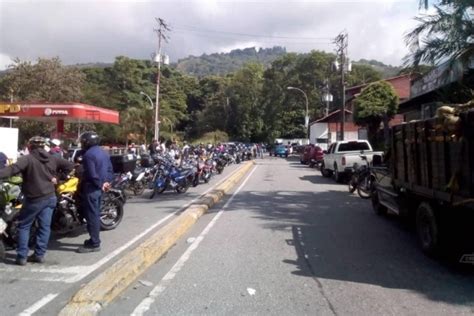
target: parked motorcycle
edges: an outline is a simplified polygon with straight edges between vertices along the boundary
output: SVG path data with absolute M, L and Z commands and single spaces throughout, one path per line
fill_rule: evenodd
M 16 219 L 19 215 L 22 204 L 23 196 L 21 189 L 22 178 L 17 176 L 9 178 L 6 182 L 0 182 L 0 260 L 4 260 L 6 255 L 6 248 L 15 248 L 16 244 L 16 228 L 18 223 Z
M 359 166 L 356 163 L 353 167 L 353 172 L 348 184 L 349 192 L 352 193 L 357 190 L 358 195 L 363 199 L 367 199 L 371 198 L 371 193 L 372 195 L 374 177 L 372 175 L 368 161 L 366 156 L 361 155 L 362 160 L 366 161 L 366 165 Z
M 79 182 L 78 177 L 70 177 L 57 186 L 57 205 L 53 213 L 51 227 L 52 231 L 61 234 L 69 232 L 86 222 L 80 211 L 80 198 L 77 193 Z M 116 228 L 120 223 L 123 217 L 123 206 L 125 199 L 121 190 L 113 188 L 103 194 L 100 215 L 100 226 L 102 230 L 110 230 Z
M 162 193 L 166 190 L 175 190 L 179 193 L 183 193 L 187 191 L 189 187 L 192 183 L 195 177 L 196 170 L 192 168 L 190 169 L 179 170 L 177 167 L 163 159 L 160 161 L 159 168 L 156 168 L 154 177 L 153 182 L 154 185 L 152 194 L 150 195 L 150 199 L 154 198 L 155 195 Z

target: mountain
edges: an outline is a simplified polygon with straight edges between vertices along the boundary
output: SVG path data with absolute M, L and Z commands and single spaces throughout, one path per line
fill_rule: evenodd
M 284 47 L 263 48 L 257 49 L 253 47 L 250 48 L 232 50 L 230 53 L 223 53 L 205 54 L 198 57 L 192 56 L 179 60 L 174 65 L 179 71 L 199 77 L 210 75 L 225 75 L 241 68 L 245 63 L 252 62 L 258 62 L 268 67 L 274 60 L 287 53 Z
M 403 68 L 403 67 L 399 66 L 395 66 L 387 65 L 381 62 L 376 60 L 372 60 L 360 59 L 359 61 L 355 61 L 352 63 L 362 65 L 368 65 L 375 69 L 376 71 L 380 72 L 382 76 L 384 79 L 397 76 Z

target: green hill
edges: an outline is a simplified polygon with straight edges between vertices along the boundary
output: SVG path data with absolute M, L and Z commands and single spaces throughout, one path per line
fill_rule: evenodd
M 199 77 L 210 75 L 224 75 L 235 71 L 241 68 L 245 63 L 252 62 L 258 62 L 268 67 L 274 60 L 283 55 L 286 54 L 286 49 L 282 47 L 264 48 L 257 49 L 254 47 L 249 48 L 232 50 L 230 53 L 223 53 L 205 54 L 198 57 L 192 56 L 179 60 L 175 65 L 178 70 L 185 73 Z

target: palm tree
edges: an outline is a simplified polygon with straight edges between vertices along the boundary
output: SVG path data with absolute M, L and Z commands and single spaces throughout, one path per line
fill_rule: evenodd
M 405 64 L 410 65 L 417 66 L 421 63 L 436 64 L 449 60 L 459 59 L 464 60 L 474 55 L 474 6 L 471 0 L 440 0 L 438 5 L 434 6 L 436 12 L 432 15 L 424 15 L 415 19 L 421 23 L 413 30 L 407 34 L 406 41 L 413 53 L 405 57 Z M 420 4 L 428 5 L 429 0 L 421 0 Z

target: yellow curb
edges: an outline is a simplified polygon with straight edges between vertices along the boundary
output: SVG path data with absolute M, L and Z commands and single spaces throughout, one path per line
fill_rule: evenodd
M 252 162 L 248 162 L 221 184 L 196 202 L 191 205 L 181 214 L 154 234 L 148 239 L 131 251 L 108 268 L 102 273 L 81 288 L 70 300 L 64 308 L 60 311 L 59 315 L 63 316 L 82 315 L 96 315 L 105 305 L 109 303 L 115 298 L 133 282 L 137 279 L 140 274 L 161 258 L 194 223 L 210 208 L 235 186 L 254 164 L 253 160 Z

